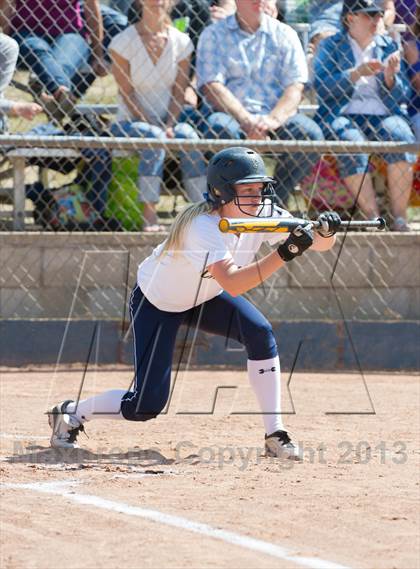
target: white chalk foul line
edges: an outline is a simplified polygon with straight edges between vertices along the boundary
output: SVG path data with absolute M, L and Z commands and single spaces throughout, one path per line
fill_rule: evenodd
M 57 482 L 21 484 L 15 483 L 4 483 L 0 485 L 9 488 L 30 490 L 43 493 L 58 495 L 76 503 L 145 519 L 169 526 L 181 529 L 223 541 L 230 544 L 292 562 L 298 565 L 312 569 L 350 569 L 343 565 L 313 557 L 305 557 L 297 555 L 285 548 L 268 542 L 210 526 L 206 524 L 192 521 L 182 517 L 164 513 L 156 510 L 148 509 L 102 498 L 98 496 L 78 493 L 68 489 L 68 485 L 78 484 L 79 481 L 66 480 Z

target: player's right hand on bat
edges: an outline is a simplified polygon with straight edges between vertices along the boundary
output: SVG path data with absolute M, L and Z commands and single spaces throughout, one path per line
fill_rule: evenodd
M 317 230 L 318 234 L 325 238 L 334 236 L 341 225 L 341 219 L 339 215 L 335 212 L 329 211 L 331 212 L 325 212 L 319 215 L 317 220 L 321 226 Z
M 314 237 L 311 224 L 307 224 L 305 227 L 300 225 L 294 229 L 285 242 L 280 245 L 277 249 L 279 256 L 286 262 L 293 260 L 296 257 L 302 255 L 304 251 L 310 247 L 313 243 Z

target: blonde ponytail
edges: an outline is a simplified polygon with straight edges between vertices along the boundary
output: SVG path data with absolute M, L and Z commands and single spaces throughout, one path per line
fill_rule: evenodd
M 183 242 L 183 236 L 184 232 L 194 219 L 200 215 L 206 213 L 213 211 L 213 205 L 205 201 L 195 203 L 188 206 L 179 213 L 175 219 L 172 225 L 167 238 L 163 245 L 160 255 L 161 255 L 170 251 L 176 251 L 182 248 Z

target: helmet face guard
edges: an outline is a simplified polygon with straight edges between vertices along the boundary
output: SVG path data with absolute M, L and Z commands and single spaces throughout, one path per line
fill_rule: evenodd
M 260 217 L 265 207 L 270 204 L 271 206 L 268 216 L 272 216 L 274 204 L 276 197 L 273 184 L 274 179 L 267 176 L 264 162 L 259 154 L 250 149 L 242 147 L 235 147 L 225 149 L 215 154 L 209 162 L 207 175 L 208 191 L 206 198 L 216 209 L 232 201 L 245 216 Z M 264 188 L 257 194 L 252 194 L 237 196 L 236 185 L 242 185 L 262 182 Z M 260 206 L 257 213 L 250 213 L 243 208 L 255 207 L 256 205 Z M 254 201 L 259 197 L 259 205 Z
M 274 204 L 276 203 L 276 196 L 273 183 L 271 182 L 264 182 L 264 185 L 261 191 L 257 194 L 241 194 L 239 197 L 234 187 L 235 194 L 233 201 L 234 203 L 243 214 L 254 217 L 261 217 L 265 208 L 268 206 L 268 211 L 265 212 L 264 217 L 273 217 Z M 258 209 L 256 213 L 249 213 L 246 208 L 258 206 Z M 260 200 L 258 204 L 254 203 L 257 196 Z M 252 183 L 251 181 L 246 183 Z M 248 198 L 249 202 L 246 201 Z

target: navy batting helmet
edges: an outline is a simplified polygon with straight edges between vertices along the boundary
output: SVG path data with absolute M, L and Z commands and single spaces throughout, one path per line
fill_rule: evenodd
M 272 207 L 275 196 L 273 185 L 274 179 L 266 174 L 266 170 L 264 162 L 260 155 L 252 149 L 241 147 L 232 147 L 220 151 L 213 156 L 208 164 L 207 179 L 208 193 L 206 196 L 207 200 L 217 208 L 231 201 L 235 201 L 235 203 L 243 213 L 250 215 L 240 207 L 253 204 L 243 203 L 243 195 L 240 204 L 235 189 L 235 185 L 242 184 L 248 184 L 256 182 L 260 182 L 265 185 L 261 194 L 261 208 L 258 215 L 260 215 L 267 199 L 269 199 Z M 251 195 L 246 197 L 256 197 Z

